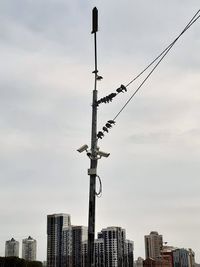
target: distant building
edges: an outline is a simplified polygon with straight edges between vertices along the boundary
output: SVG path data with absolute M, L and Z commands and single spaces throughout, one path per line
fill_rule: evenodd
M 189 267 L 195 267 L 195 255 L 194 251 L 190 248 L 188 250 L 188 257 Z
M 87 240 L 88 236 L 88 234 L 87 227 L 83 226 L 68 226 L 70 227 L 63 228 L 63 235 L 62 254 L 62 262 L 63 266 L 68 267 L 83 267 L 84 264 L 82 254 L 83 256 L 83 243 Z
M 161 256 L 161 252 L 163 241 L 162 235 L 159 235 L 158 232 L 154 231 L 151 231 L 149 235 L 145 235 L 144 239 L 145 241 L 145 254 L 147 260 L 149 258 L 154 259 L 159 259 Z
M 105 265 L 105 248 L 104 239 L 102 238 L 98 238 L 100 239 L 96 239 L 94 244 L 95 256 L 95 267 L 104 267 Z
M 82 246 L 83 242 L 87 240 L 88 238 L 88 228 L 84 226 L 72 226 L 72 267 L 82 267 L 83 263 L 82 262 Z
M 62 253 L 63 235 L 63 229 L 70 226 L 71 224 L 70 215 L 68 214 L 53 214 L 51 215 L 47 215 L 47 267 L 63 267 L 62 265 L 63 257 Z
M 195 254 L 192 250 L 192 249 L 177 248 L 168 246 L 164 246 L 161 254 L 161 258 L 166 261 L 168 259 L 169 263 L 170 261 L 170 266 L 175 267 L 195 267 Z
M 102 238 L 97 238 L 99 239 L 95 239 L 94 244 L 94 250 L 95 256 L 94 254 L 95 260 L 95 267 L 105 267 L 105 254 L 104 239 Z M 84 241 L 82 247 L 82 257 L 83 267 L 87 267 L 87 250 L 88 242 L 86 241 Z
M 188 250 L 184 249 L 176 249 L 174 250 L 173 251 L 173 257 L 174 267 L 187 267 L 189 266 L 189 262 L 188 258 L 189 254 Z
M 125 250 L 124 255 L 125 253 L 125 259 L 124 266 L 127 267 L 133 267 L 134 265 L 134 255 L 133 253 L 134 249 L 134 245 L 133 241 L 127 240 L 125 240 Z
M 103 239 L 104 243 L 105 257 L 105 267 L 132 267 L 133 265 L 133 242 L 126 240 L 126 234 L 125 230 L 120 227 L 114 227 L 116 226 L 112 227 L 109 227 L 102 229 L 100 233 L 98 233 L 98 240 L 99 238 Z
M 72 267 L 72 234 L 71 225 L 67 227 L 65 227 L 63 228 L 62 233 L 62 266 L 68 267 Z
M 134 249 L 133 242 L 129 240 L 126 240 L 126 235 L 125 230 L 120 227 L 112 226 L 114 227 L 108 227 L 103 229 L 98 233 L 98 237 L 94 243 L 94 255 L 95 267 L 133 267 L 134 261 L 133 251 Z M 85 241 L 82 246 L 82 251 L 83 267 L 87 267 L 87 242 Z
M 143 263 L 144 259 L 142 257 L 138 257 L 136 261 L 134 262 L 134 266 L 137 267 L 143 267 Z
M 36 257 L 37 243 L 35 239 L 34 239 L 30 236 L 27 238 L 22 240 L 22 258 L 28 261 L 36 261 Z
M 13 257 L 11 256 L 19 257 L 19 242 L 17 241 L 13 238 L 10 240 L 6 241 L 5 246 L 5 257 Z
M 109 227 L 102 229 L 100 233 L 99 232 L 98 237 L 103 238 L 104 242 L 105 252 L 105 266 L 108 267 L 119 267 L 124 266 L 124 261 L 125 241 L 125 230 L 120 227 Z
M 86 241 L 84 241 L 82 245 L 82 260 L 83 266 L 81 267 L 87 267 L 87 250 L 88 242 Z

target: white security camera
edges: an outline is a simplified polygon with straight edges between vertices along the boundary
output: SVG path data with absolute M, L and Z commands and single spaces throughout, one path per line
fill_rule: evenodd
M 107 157 L 111 154 L 106 152 L 100 151 L 98 151 L 97 154 L 101 157 Z
M 88 145 L 86 144 L 82 146 L 78 149 L 76 150 L 80 153 L 82 153 L 82 152 L 87 150 L 88 149 Z

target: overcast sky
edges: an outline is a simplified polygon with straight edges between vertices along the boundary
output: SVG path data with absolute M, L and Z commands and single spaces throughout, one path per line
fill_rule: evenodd
M 70 213 L 73 225 L 87 225 L 89 178 L 86 173 L 90 161 L 84 153 L 80 154 L 75 150 L 85 143 L 90 144 L 92 91 L 94 83 L 94 60 L 93 37 L 91 33 L 91 10 L 95 5 L 99 10 L 98 56 L 99 74 L 105 78 L 98 84 L 99 98 L 109 94 L 122 84 L 126 84 L 162 51 L 181 31 L 200 7 L 199 0 L 116 0 L 95 0 L 91 1 L 77 0 L 0 0 L 0 174 L 0 210 L 1 214 L 0 241 L 0 255 L 4 256 L 5 241 L 13 237 L 20 241 L 30 235 L 38 241 L 38 260 L 46 260 L 46 215 L 53 213 Z M 104 227 L 115 225 L 126 229 L 127 237 L 135 242 L 135 257 L 144 256 L 144 235 L 153 230 L 163 235 L 163 240 L 176 247 L 192 248 L 196 253 L 196 260 L 200 263 L 200 247 L 199 243 L 200 223 L 200 72 L 200 21 L 198 20 L 182 37 L 149 80 L 118 118 L 115 127 L 99 143 L 101 150 L 110 152 L 110 157 L 99 161 L 98 173 L 103 182 L 103 196 L 97 200 L 96 230 L 100 231 Z M 138 82 L 128 87 L 128 92 L 115 99 L 112 104 L 99 106 L 99 130 L 107 120 L 112 119 L 137 87 Z

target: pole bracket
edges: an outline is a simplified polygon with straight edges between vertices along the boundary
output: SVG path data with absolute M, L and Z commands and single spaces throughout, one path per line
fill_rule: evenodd
M 88 175 L 96 175 L 97 173 L 97 169 L 95 168 L 91 168 L 89 169 L 88 170 Z

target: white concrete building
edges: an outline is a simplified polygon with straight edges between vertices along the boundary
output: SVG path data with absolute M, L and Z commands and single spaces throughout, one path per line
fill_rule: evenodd
M 5 257 L 13 257 L 11 256 L 19 257 L 19 242 L 17 241 L 13 238 L 12 239 L 5 242 Z
M 22 258 L 28 261 L 35 261 L 36 259 L 37 245 L 37 241 L 30 236 L 27 238 L 22 240 Z

